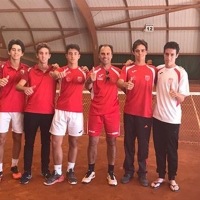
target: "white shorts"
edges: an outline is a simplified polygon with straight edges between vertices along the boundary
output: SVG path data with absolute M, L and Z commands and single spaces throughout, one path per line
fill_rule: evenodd
M 10 123 L 11 121 L 12 125 L 12 131 L 16 133 L 20 133 L 19 134 L 23 133 L 23 122 L 24 114 L 20 112 L 0 112 L 0 133 L 7 133 L 9 129 Z
M 67 133 L 66 132 L 68 128 L 68 134 L 71 136 L 81 136 L 83 133 L 83 113 L 71 112 L 59 110 L 55 109 L 55 113 L 54 116 L 50 129 L 51 134 L 54 135 L 63 136 Z

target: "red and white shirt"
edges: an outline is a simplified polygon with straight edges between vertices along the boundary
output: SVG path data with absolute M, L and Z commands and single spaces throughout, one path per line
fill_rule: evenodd
M 34 91 L 33 95 L 28 96 L 27 103 L 25 108 L 25 112 L 35 113 L 44 114 L 53 114 L 54 112 L 55 101 L 56 87 L 56 82 L 49 74 L 52 70 L 53 72 L 53 67 L 49 65 L 49 69 L 45 72 L 41 71 L 38 66 L 39 65 L 36 65 L 30 69 L 27 73 L 26 72 L 22 78 L 22 79 L 26 80 L 29 87 L 33 86 L 37 86 L 33 89 Z
M 132 90 L 127 90 L 126 93 L 126 100 L 124 110 L 125 113 L 137 116 L 145 117 L 150 118 L 152 117 L 152 92 L 155 80 L 156 74 L 157 69 L 153 66 L 145 65 L 142 66 L 132 65 L 130 66 L 124 66 L 121 73 L 120 78 L 127 82 L 131 79 L 134 84 L 134 86 Z
M 84 84 L 86 79 L 86 73 L 79 67 L 75 69 L 70 68 L 67 66 L 65 66 L 56 70 L 61 72 L 64 71 L 67 73 L 66 77 L 61 79 L 60 82 L 60 93 L 58 98 L 57 103 L 56 109 L 65 111 L 74 112 L 83 112 L 83 105 L 82 100 Z
M 96 66 L 95 69 L 96 76 L 96 80 L 93 84 L 91 92 L 91 99 L 90 114 L 97 115 L 102 115 L 114 112 L 119 109 L 118 91 L 117 84 L 116 84 L 119 78 L 121 71 L 119 68 L 112 66 L 107 70 L 100 66 Z M 91 70 L 88 75 L 89 78 L 92 71 L 92 70 Z
M 157 94 L 156 97 L 157 99 L 153 115 L 153 117 L 159 120 L 167 123 L 176 124 L 180 124 L 181 122 L 182 111 L 181 110 L 181 105 L 177 100 L 176 98 L 171 97 L 169 93 L 170 91 L 170 84 L 172 88 L 172 89 L 176 91 L 185 96 L 186 96 L 190 95 L 189 90 L 189 84 L 187 72 L 186 73 L 185 69 L 179 66 L 176 66 L 172 68 L 166 68 L 165 65 L 161 65 L 156 68 L 158 69 L 156 89 Z
M 7 85 L 3 87 L 0 87 L 0 112 L 22 112 L 24 111 L 25 99 L 25 95 L 23 92 L 19 92 L 16 90 L 16 86 L 21 79 L 22 74 L 23 74 L 27 71 L 29 67 L 26 65 L 22 63 L 20 63 L 19 67 L 17 70 L 12 67 L 10 61 L 6 61 L 5 63 L 0 66 L 0 79 L 5 78 L 8 76 L 9 76 Z

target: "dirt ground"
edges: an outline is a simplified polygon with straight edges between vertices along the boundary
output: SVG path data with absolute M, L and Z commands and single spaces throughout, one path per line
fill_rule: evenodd
M 118 180 L 118 185 L 115 187 L 108 186 L 106 178 L 107 170 L 106 145 L 104 136 L 101 137 L 98 148 L 98 153 L 95 170 L 96 172 L 96 177 L 90 184 L 85 185 L 80 182 L 87 170 L 87 155 L 86 155 L 88 140 L 88 135 L 83 135 L 79 140 L 79 150 L 75 170 L 78 181 L 78 185 L 71 185 L 66 181 L 50 186 L 43 185 L 44 179 L 40 174 L 40 134 L 39 131 L 36 138 L 32 171 L 33 177 L 27 185 L 21 185 L 18 180 L 13 180 L 10 173 L 11 155 L 12 141 L 11 136 L 11 132 L 9 132 L 5 147 L 4 160 L 4 176 L 2 181 L 0 184 L 0 200 L 70 200 L 133 200 L 131 199 L 140 200 L 161 200 L 198 200 L 200 195 L 200 175 L 199 171 L 200 163 L 200 143 L 191 143 L 179 142 L 179 164 L 178 175 L 176 179 L 181 189 L 178 193 L 171 192 L 167 181 L 159 189 L 155 190 L 150 187 L 143 187 L 139 185 L 139 182 L 136 174 L 129 184 L 121 184 L 119 179 L 123 176 L 124 172 L 122 167 L 124 158 L 123 141 L 123 136 L 117 137 L 117 155 L 115 169 L 115 174 Z M 150 182 L 154 181 L 157 177 L 156 170 L 154 149 L 152 139 L 151 139 L 150 143 L 148 165 L 148 178 Z M 66 136 L 63 143 L 64 158 L 63 163 L 63 172 L 65 173 L 67 165 L 67 151 L 68 145 Z M 200 92 L 200 82 L 196 82 L 193 86 L 190 91 L 196 92 Z M 19 168 L 23 173 L 23 144 L 20 157 Z M 53 170 L 53 164 L 51 159 L 50 169 Z M 137 168 L 137 163 L 134 164 Z
M 12 180 L 10 172 L 11 148 L 12 144 L 11 133 L 9 133 L 5 148 L 4 165 L 4 177 L 0 185 L 0 200 L 48 200 L 52 199 L 57 200 L 102 200 L 100 199 L 109 200 L 129 200 L 133 199 L 142 200 L 150 199 L 159 200 L 157 199 L 167 200 L 171 199 L 176 200 L 189 200 L 187 199 L 195 200 L 199 199 L 200 194 L 199 185 L 200 175 L 199 170 L 200 162 L 200 158 L 199 154 L 200 150 L 200 145 L 180 143 L 179 148 L 179 167 L 177 179 L 181 189 L 180 192 L 176 193 L 170 191 L 167 180 L 159 189 L 155 190 L 149 187 L 144 187 L 140 186 L 136 174 L 129 184 L 121 184 L 120 179 L 123 175 L 124 172 L 122 166 L 124 157 L 123 144 L 123 137 L 118 137 L 117 142 L 117 156 L 115 168 L 115 173 L 118 180 L 118 185 L 114 187 L 109 186 L 106 179 L 107 167 L 105 137 L 101 136 L 98 148 L 98 155 L 96 163 L 96 177 L 90 184 L 86 185 L 82 184 L 81 180 L 87 170 L 87 159 L 86 152 L 88 141 L 88 135 L 83 135 L 79 141 L 79 151 L 75 170 L 78 181 L 78 185 L 71 185 L 66 181 L 50 186 L 46 186 L 43 184 L 44 180 L 40 173 L 40 143 L 39 132 L 38 132 L 35 145 L 34 156 L 32 171 L 33 177 L 27 185 L 21 185 L 18 180 Z M 150 182 L 154 181 L 157 178 L 153 145 L 152 139 L 150 142 L 150 148 L 148 164 L 148 178 Z M 64 140 L 63 147 L 64 152 L 63 171 L 64 173 L 66 171 L 67 161 L 67 135 Z M 19 166 L 20 170 L 23 171 L 23 148 L 22 151 Z M 53 165 L 51 161 L 51 170 L 53 170 Z

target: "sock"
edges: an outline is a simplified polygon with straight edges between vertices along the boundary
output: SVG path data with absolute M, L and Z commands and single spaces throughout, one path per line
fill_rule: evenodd
M 0 163 L 0 172 L 4 171 L 3 170 L 3 163 Z
M 54 169 L 60 176 L 62 173 L 62 165 L 54 165 Z
M 69 169 L 74 169 L 75 163 L 68 162 L 68 166 L 67 170 L 69 173 Z
M 110 172 L 114 172 L 114 165 L 110 165 L 109 163 L 108 168 L 108 174 Z
M 93 164 L 89 164 L 88 167 L 89 172 L 90 171 L 94 171 L 95 163 Z
M 17 166 L 18 164 L 19 159 L 13 159 L 12 157 L 12 162 L 11 167 Z

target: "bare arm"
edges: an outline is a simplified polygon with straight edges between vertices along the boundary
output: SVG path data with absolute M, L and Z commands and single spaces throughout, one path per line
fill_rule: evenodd
M 179 93 L 172 88 L 172 84 L 170 84 L 170 89 L 169 93 L 171 97 L 176 98 L 178 102 L 182 103 L 184 100 L 186 96 L 182 94 Z
M 134 86 L 134 83 L 132 82 L 132 78 L 127 82 L 126 83 L 123 79 L 119 79 L 117 83 L 117 85 L 120 89 L 124 91 L 125 90 L 132 90 Z
M 65 70 L 61 72 L 57 71 L 52 71 L 50 74 L 51 77 L 55 79 L 58 79 L 63 78 L 67 75 L 66 74 Z
M 90 75 L 90 78 L 89 76 L 85 83 L 85 87 L 87 90 L 91 90 L 93 85 L 93 82 L 97 81 L 96 80 L 96 73 L 94 68 L 94 66 Z
M 1 79 L 0 80 L 0 86 L 2 87 L 6 86 L 9 80 L 9 76 L 6 77 Z
M 29 87 L 25 86 L 27 82 L 27 81 L 23 79 L 22 78 L 16 86 L 16 90 L 19 91 L 24 92 L 27 96 L 28 94 L 28 96 L 33 94 L 34 92 L 34 88 L 36 88 L 36 86 L 33 86 Z

